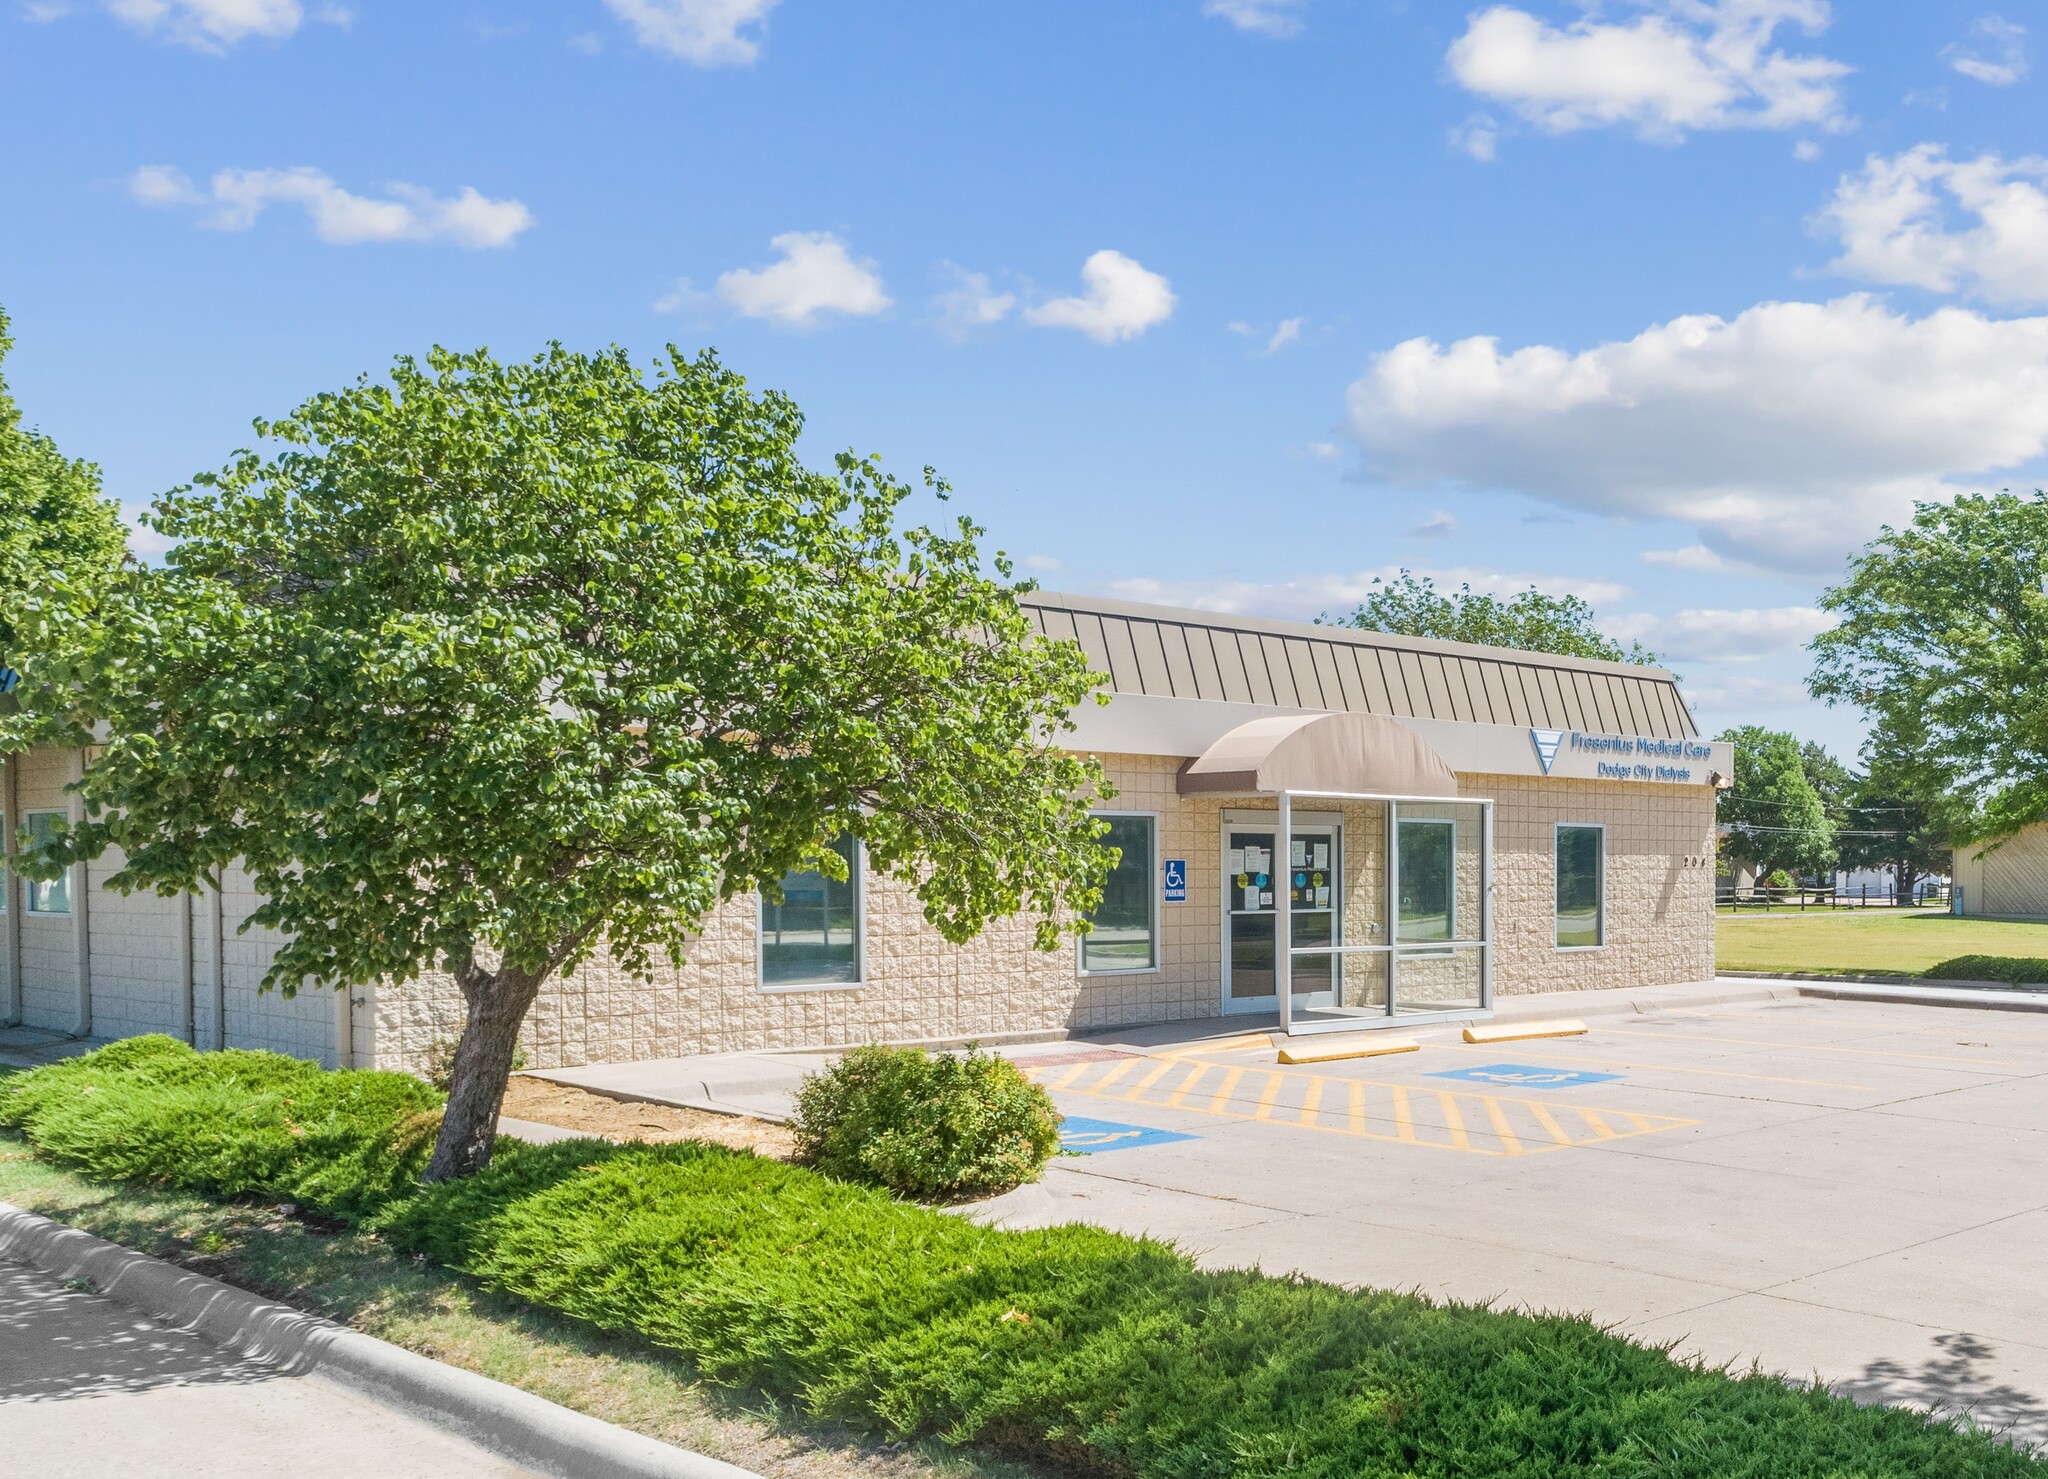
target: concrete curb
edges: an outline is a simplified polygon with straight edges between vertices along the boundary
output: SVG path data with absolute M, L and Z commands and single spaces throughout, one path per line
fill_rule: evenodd
M 1931 978 L 1914 974 L 1898 975 L 1804 972 L 1775 972 L 1728 970 L 1718 973 L 1725 978 L 1832 985 L 1845 984 L 1873 985 L 1896 988 L 1993 991 L 2011 994 L 2048 994 L 2048 983 L 2017 984 L 2008 982 L 1959 978 Z
M 1663 990 L 1617 992 L 1609 998 L 1607 993 L 1548 993 L 1521 999 L 1496 997 L 1490 1021 L 1504 1023 L 1562 1015 L 1581 1017 L 1643 1016 L 1667 1011 L 1742 1004 L 1798 995 L 1791 982 L 1776 991 L 1761 983 L 1753 986 L 1730 983 L 1728 989 L 1703 991 Z
M 295 1374 L 319 1373 L 532 1469 L 564 1479 L 760 1479 L 749 1471 L 627 1431 L 497 1381 L 440 1363 L 318 1317 L 275 1303 L 0 1201 L 0 1257 L 29 1264 L 62 1279 L 88 1279 L 100 1293 L 155 1320 Z
M 1761 973 L 1725 973 L 1764 984 L 1775 983 L 1783 989 L 1769 994 L 1780 996 L 2032 1013 L 2048 1013 L 2048 990 L 2015 987 L 2001 983 L 1977 983 L 1939 979 L 1805 974 L 1768 976 Z
M 2048 995 L 2019 992 L 2004 989 L 1972 990 L 1938 986 L 1920 987 L 1892 987 L 1853 985 L 1832 987 L 1811 983 L 1799 983 L 1798 995 L 1826 999 L 2026 1013 L 2048 1013 Z

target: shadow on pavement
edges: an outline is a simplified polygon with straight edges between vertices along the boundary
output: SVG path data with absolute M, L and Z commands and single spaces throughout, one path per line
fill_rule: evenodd
M 1910 1406 L 1967 1418 L 1973 1425 L 2030 1447 L 2048 1445 L 2048 1401 L 1994 1375 L 1995 1345 L 1968 1333 L 1949 1333 L 1934 1338 L 1939 1353 L 1914 1368 L 1892 1359 L 1873 1362 L 1855 1377 L 1831 1384 L 1834 1390 L 1863 1402 Z
M 259 1382 L 283 1376 L 277 1367 L 228 1354 L 197 1336 L 168 1330 L 90 1291 L 68 1289 L 51 1276 L 12 1262 L 0 1262 L 0 1402 L 48 1401 L 182 1385 Z

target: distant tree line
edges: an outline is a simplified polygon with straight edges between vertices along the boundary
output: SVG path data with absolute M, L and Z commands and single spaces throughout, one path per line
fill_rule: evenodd
M 1938 788 L 1929 788 L 1924 767 L 1881 726 L 1864 747 L 1861 774 L 1850 769 L 1817 742 L 1803 742 L 1791 733 L 1750 725 L 1725 730 L 1716 737 L 1735 746 L 1733 785 L 1719 797 L 1720 851 L 1724 865 L 1751 867 L 1761 879 L 1781 874 L 1800 879 L 1871 868 L 1890 874 L 1897 896 L 1909 899 L 1922 878 L 1948 872 L 1958 810 Z
M 1949 871 L 1952 842 L 1987 835 L 2005 812 L 2032 820 L 2048 808 L 2048 789 L 2024 808 L 1979 800 L 1952 743 L 1946 753 L 1931 734 L 1925 705 L 1942 668 L 1928 649 L 1940 646 L 1921 609 L 1934 604 L 1954 631 L 1953 602 L 1927 589 L 1921 573 L 1933 550 L 1952 556 L 1945 534 L 1956 530 L 1980 571 L 2000 568 L 1992 530 L 2023 531 L 2033 543 L 1996 583 L 2006 587 L 2002 608 L 2038 615 L 2037 652 L 2048 653 L 2048 597 L 2039 572 L 2048 572 L 2048 512 L 2037 498 L 2020 507 L 2009 495 L 1992 505 L 1977 499 L 1926 509 L 1904 537 L 1888 530 L 1852 563 L 1848 581 L 1823 599 L 1851 619 L 1819 642 L 1814 692 L 1827 701 L 1847 699 L 1868 709 L 1878 721 L 1854 771 L 1816 742 L 1753 724 L 1724 730 L 1717 738 L 1735 746 L 1733 786 L 1718 799 L 1722 862 L 1755 870 L 1758 877 L 1817 878 L 1838 869 L 1886 871 L 1900 896 L 1910 898 L 1921 879 Z M 1357 629 L 1636 664 L 1657 664 L 1659 657 L 1636 642 L 1625 646 L 1598 629 L 1595 609 L 1580 596 L 1547 594 L 1532 586 L 1508 598 L 1474 591 L 1468 583 L 1450 591 L 1404 567 L 1393 578 L 1375 578 L 1370 594 L 1347 615 L 1323 620 Z M 2024 693 L 2048 697 L 2048 672 L 2020 676 Z M 1970 714 L 1976 701 L 1964 690 L 1950 706 Z

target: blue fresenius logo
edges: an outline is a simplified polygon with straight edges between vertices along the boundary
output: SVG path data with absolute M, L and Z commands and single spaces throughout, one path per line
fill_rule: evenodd
M 1530 733 L 1544 775 L 1549 775 L 1565 737 L 1565 731 L 1531 728 Z

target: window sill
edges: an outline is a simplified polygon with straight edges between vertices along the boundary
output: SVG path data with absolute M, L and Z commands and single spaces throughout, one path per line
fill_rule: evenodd
M 863 981 L 850 982 L 836 982 L 761 984 L 756 988 L 760 994 L 773 995 L 790 995 L 860 991 L 868 984 Z
M 1077 976 L 1084 979 L 1093 978 L 1113 978 L 1155 975 L 1163 973 L 1163 966 L 1155 964 L 1150 966 L 1124 969 L 1104 969 L 1090 970 L 1085 968 L 1077 970 Z
M 1605 942 L 1596 945 L 1574 946 L 1557 945 L 1553 947 L 1555 953 L 1594 953 L 1606 950 L 1607 946 Z

